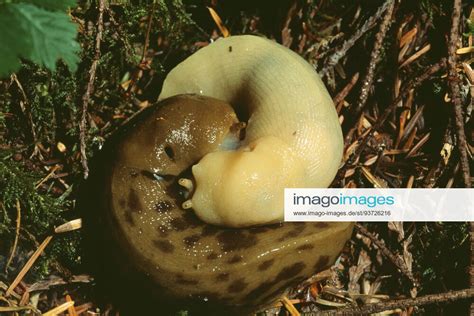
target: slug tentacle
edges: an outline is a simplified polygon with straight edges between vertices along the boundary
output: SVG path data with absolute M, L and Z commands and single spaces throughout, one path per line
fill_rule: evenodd
M 236 113 L 248 113 L 248 119 L 244 139 L 236 150 L 227 152 L 228 148 L 208 154 L 192 168 L 196 183 L 196 189 L 192 198 L 194 211 L 202 220 L 213 224 L 238 227 L 276 222 L 283 219 L 283 188 L 288 187 L 327 187 L 334 178 L 341 160 L 343 145 L 341 129 L 333 103 L 322 82 L 313 68 L 302 58 L 290 50 L 269 40 L 254 36 L 245 35 L 221 39 L 198 51 L 172 70 L 166 78 L 160 97 L 162 99 L 178 94 L 193 93 L 214 97 L 232 105 Z

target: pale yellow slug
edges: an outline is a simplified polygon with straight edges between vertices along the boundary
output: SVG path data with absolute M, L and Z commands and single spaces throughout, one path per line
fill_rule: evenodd
M 209 153 L 192 168 L 196 187 L 191 199 L 186 205 L 193 208 L 199 218 L 211 224 L 234 227 L 242 227 L 277 222 L 283 220 L 283 193 L 285 187 L 327 187 L 334 178 L 341 160 L 343 145 L 342 134 L 335 108 L 327 91 L 313 67 L 293 51 L 274 42 L 257 36 L 245 35 L 220 39 L 192 55 L 177 66 L 169 73 L 164 83 L 160 99 L 184 93 L 193 93 L 213 97 L 231 104 L 237 113 L 246 113 L 239 118 L 247 121 L 245 137 L 236 150 L 222 150 Z

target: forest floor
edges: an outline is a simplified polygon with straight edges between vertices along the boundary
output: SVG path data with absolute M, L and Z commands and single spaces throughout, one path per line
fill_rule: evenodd
M 116 314 L 114 305 L 104 305 L 96 296 L 94 281 L 82 263 L 81 212 L 74 207 L 79 185 L 88 171 L 88 164 L 108 137 L 132 115 L 155 102 L 166 74 L 184 58 L 222 36 L 245 34 L 264 35 L 292 49 L 312 64 L 323 80 L 333 98 L 343 130 L 345 145 L 343 163 L 333 183 L 333 187 L 370 188 L 432 188 L 471 187 L 474 146 L 474 121 L 472 117 L 474 94 L 474 10 L 469 1 L 425 0 L 415 1 L 309 0 L 247 1 L 161 0 L 154 3 L 98 0 L 81 2 L 70 11 L 70 17 L 79 26 L 78 41 L 82 47 L 78 69 L 74 74 L 61 62 L 53 73 L 24 59 L 21 70 L 0 82 L 0 311 L 15 313 L 61 311 L 74 315 L 90 313 Z M 469 279 L 471 239 L 469 223 L 442 222 L 430 223 L 384 223 L 359 223 L 335 265 L 305 282 L 267 313 L 272 314 L 325 313 L 372 313 L 384 311 L 402 315 L 421 314 L 467 315 L 474 292 Z

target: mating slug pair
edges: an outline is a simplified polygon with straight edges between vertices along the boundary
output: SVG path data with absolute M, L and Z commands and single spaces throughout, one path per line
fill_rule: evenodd
M 159 297 L 184 302 L 196 302 L 213 306 L 254 308 L 265 305 L 283 293 L 286 288 L 327 267 L 335 260 L 352 231 L 351 223 L 283 223 L 283 188 L 288 187 L 327 187 L 334 178 L 342 156 L 342 135 L 337 115 L 330 97 L 314 69 L 303 59 L 285 47 L 263 38 L 245 35 L 221 39 L 198 51 L 173 69 L 166 78 L 158 103 L 130 123 L 106 145 L 98 161 L 96 174 L 91 173 L 91 182 L 98 188 L 89 190 L 85 195 L 88 199 L 96 198 L 100 201 L 94 221 L 104 229 L 109 249 L 112 245 L 124 258 L 127 267 L 151 281 Z

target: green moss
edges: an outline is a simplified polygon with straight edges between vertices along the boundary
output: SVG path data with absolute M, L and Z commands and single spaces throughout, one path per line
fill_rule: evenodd
M 7 156 L 0 159 L 0 186 L 3 188 L 0 194 L 0 198 L 3 202 L 5 210 L 4 212 L 5 216 L 0 219 L 2 224 L 6 226 L 11 226 L 12 218 L 17 218 L 14 211 L 17 199 L 21 203 L 22 227 L 26 229 L 31 233 L 37 235 L 45 234 L 48 230 L 52 228 L 52 224 L 62 223 L 63 219 L 62 213 L 69 207 L 71 201 L 61 201 L 48 194 L 40 194 L 35 188 L 35 183 L 41 180 L 41 176 L 34 172 L 23 170 L 20 164 L 8 159 L 10 157 Z M 8 233 L 4 231 L 0 231 L 0 236 L 4 237 L 1 233 Z

